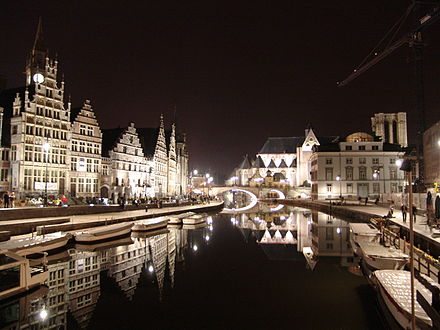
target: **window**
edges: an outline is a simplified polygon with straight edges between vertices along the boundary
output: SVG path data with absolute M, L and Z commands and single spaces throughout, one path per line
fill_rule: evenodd
M 13 125 L 11 129 L 12 135 L 14 135 L 18 133 L 18 126 L 17 125 Z
M 72 142 L 72 151 L 76 151 L 74 152 L 78 151 L 78 141 L 74 140 Z
M 357 149 L 362 151 L 366 150 L 366 146 L 365 145 L 361 145 L 358 147 L 359 148 Z
M 352 150 L 352 146 L 351 145 L 349 146 L 348 144 L 346 147 L 345 145 L 345 150 L 350 151 L 348 150 Z
M 397 172 L 395 167 L 390 167 L 389 169 L 390 175 L 390 179 L 392 180 L 396 180 L 397 178 Z
M 346 167 L 346 180 L 353 180 L 353 167 Z
M 104 175 L 108 175 L 109 171 L 108 169 L 108 165 L 103 165 L 102 170 L 102 174 Z
M 396 160 L 394 158 L 390 158 L 390 163 L 391 165 L 395 165 L 396 164 Z
M 332 158 L 326 158 L 326 164 L 332 164 Z
M 373 145 L 372 148 L 372 150 L 379 150 L 379 147 L 377 145 Z
M 333 231 L 333 227 L 326 227 L 326 240 L 333 240 L 334 238 Z
M 327 192 L 330 192 L 328 193 L 332 192 L 332 184 L 327 184 Z
M 353 185 L 351 183 L 347 183 L 346 188 L 347 193 L 353 193 Z
M 71 160 L 71 170 L 73 171 L 77 171 L 77 159 L 76 157 L 72 157 Z
M 333 168 L 326 168 L 325 170 L 326 176 L 326 180 L 329 181 L 333 181 Z
M 85 142 L 80 142 L 79 152 L 80 151 L 81 152 L 85 152 Z
M 80 125 L 80 134 L 82 135 L 86 135 L 86 126 L 84 125 Z
M 359 179 L 362 180 L 366 180 L 366 175 L 367 177 L 366 173 L 367 173 L 366 169 L 367 168 L 362 166 L 360 167 L 359 168 Z
M 8 175 L 8 169 L 4 169 L 4 168 L 0 170 L 0 181 L 7 181 Z
M 378 165 L 379 163 L 379 158 L 373 158 L 372 161 L 373 166 L 374 165 Z
M 91 159 L 87 159 L 87 167 L 86 171 L 88 172 L 92 172 L 92 161 Z
M 359 158 L 359 164 L 366 164 L 366 158 Z
M 396 182 L 392 182 L 391 185 L 391 193 L 395 193 L 399 192 L 398 190 L 398 186 Z
M 353 164 L 353 159 L 351 158 L 347 158 L 346 160 L 346 164 Z
M 380 183 L 376 182 L 374 182 L 373 185 L 373 194 L 380 194 Z

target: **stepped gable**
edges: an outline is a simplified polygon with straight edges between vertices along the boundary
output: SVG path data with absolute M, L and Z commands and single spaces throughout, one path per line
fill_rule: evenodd
M 121 136 L 125 130 L 124 128 L 115 128 L 111 129 L 102 129 L 102 156 L 105 157 L 109 157 L 109 151 L 110 151 L 115 147 L 118 140 Z
M 279 166 L 277 167 L 280 168 L 287 168 L 288 167 L 284 159 L 281 160 L 283 161 L 281 161 Z
M 34 98 L 35 92 L 35 85 L 31 85 L 27 87 L 21 87 L 9 89 L 4 90 L 0 91 L 0 105 L 3 109 L 3 125 L 0 129 L 2 130 L 2 139 L 0 142 L 0 146 L 10 147 L 11 131 L 10 121 L 12 117 L 14 100 L 15 101 L 18 93 L 20 105 L 20 113 L 26 109 L 24 107 L 25 103 L 26 89 L 28 92 L 28 99 L 31 100 Z
M 274 160 L 272 159 L 267 167 L 270 168 L 277 168 L 277 166 L 275 164 Z

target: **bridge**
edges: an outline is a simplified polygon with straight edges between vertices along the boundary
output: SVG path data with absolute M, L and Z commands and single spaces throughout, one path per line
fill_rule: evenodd
M 239 192 L 246 194 L 250 197 L 250 204 L 240 208 L 234 209 L 230 209 L 226 208 L 223 210 L 229 211 L 233 211 L 238 212 L 247 211 L 253 208 L 258 203 L 258 199 L 269 194 L 274 195 L 273 197 L 280 199 L 285 199 L 285 194 L 280 190 L 273 188 L 266 188 L 268 187 L 263 188 L 246 186 L 217 186 L 210 188 L 211 194 L 217 196 L 222 195 L 226 192 L 236 193 Z

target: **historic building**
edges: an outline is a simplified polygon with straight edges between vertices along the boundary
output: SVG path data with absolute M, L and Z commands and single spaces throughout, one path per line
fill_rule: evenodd
M 0 104 L 5 110 L 4 114 L 3 133 L 10 136 L 3 136 L 2 142 L 4 146 L 10 147 L 10 182 L 9 189 L 15 192 L 20 198 L 24 195 L 37 194 L 42 195 L 46 192 L 53 194 L 64 194 L 68 189 L 67 185 L 69 179 L 70 141 L 71 128 L 70 117 L 70 102 L 65 108 L 64 101 L 64 81 L 58 82 L 57 78 L 58 70 L 58 60 L 50 59 L 44 43 L 41 20 L 40 20 L 32 50 L 26 64 L 26 87 L 9 90 L 5 90 L 0 93 Z
M 384 142 L 398 144 L 404 147 L 408 147 L 407 134 L 407 117 L 405 112 L 400 112 L 398 113 L 377 113 L 371 118 L 372 128 L 373 133 L 378 137 Z
M 89 100 L 85 100 L 83 107 L 72 109 L 70 101 L 65 105 L 64 81 L 58 82 L 58 60 L 50 58 L 44 42 L 42 24 L 40 19 L 32 50 L 25 66 L 26 79 L 24 87 L 4 90 L 0 90 L 0 198 L 5 191 L 15 192 L 17 199 L 23 200 L 35 197 L 47 197 L 57 199 L 64 195 L 78 199 L 109 198 L 114 202 L 137 198 L 173 196 L 186 194 L 188 178 L 188 154 L 185 134 L 178 134 L 173 123 L 170 131 L 166 131 L 162 114 L 160 119 L 159 128 L 136 130 L 133 122 L 125 129 L 119 128 L 101 130 Z
M 367 197 L 376 198 L 382 194 L 403 192 L 404 182 L 404 173 L 399 170 L 398 160 L 402 158 L 405 151 L 400 145 L 379 141 L 366 133 L 358 132 L 336 142 L 315 146 L 311 158 L 311 166 L 312 198 L 317 199 L 344 197 L 344 198 Z
M 437 122 L 424 132 L 423 138 L 424 158 L 425 184 L 427 188 L 434 188 L 434 193 L 439 193 L 440 175 L 440 122 Z
M 100 196 L 101 159 L 102 135 L 99 125 L 92 108 L 90 101 L 86 100 L 82 108 L 72 109 L 71 113 L 72 123 L 71 141 L 70 182 L 70 192 L 72 197 L 93 197 Z

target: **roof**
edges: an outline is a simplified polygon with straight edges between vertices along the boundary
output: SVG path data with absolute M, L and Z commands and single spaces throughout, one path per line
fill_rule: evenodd
M 267 167 L 270 168 L 276 168 L 277 166 L 275 164 L 274 160 L 272 159 Z
M 314 148 L 315 151 L 322 152 L 336 152 L 340 151 L 340 148 L 339 143 L 328 143 L 326 144 L 316 145 Z
M 305 137 L 269 137 L 266 141 L 263 146 L 259 152 L 261 154 L 292 153 L 296 153 L 296 148 L 301 147 L 305 140 Z M 317 138 L 320 144 L 325 144 L 337 141 L 340 138 L 337 136 L 321 136 Z
M 2 141 L 0 141 L 0 145 L 6 147 L 10 147 L 10 120 L 12 117 L 13 103 L 15 99 L 17 93 L 18 93 L 22 102 L 22 106 L 21 110 L 23 110 L 24 104 L 25 95 L 26 87 L 17 87 L 19 88 L 8 89 L 0 91 L 0 107 L 4 107 L 3 115 L 2 136 Z M 35 85 L 31 85 L 27 88 L 29 92 L 29 99 L 32 100 L 35 93 Z
M 281 168 L 287 168 L 288 167 L 284 159 L 282 159 L 278 167 Z
M 255 160 L 252 165 L 252 168 L 265 168 L 264 163 L 261 157 L 259 155 Z
M 115 128 L 111 129 L 102 129 L 102 156 L 105 157 L 109 157 L 109 151 L 113 149 L 115 147 L 118 140 L 121 136 L 125 130 L 124 128 Z
M 249 162 L 248 155 L 245 155 L 243 160 L 240 164 L 237 169 L 250 169 L 251 167 L 251 163 Z

